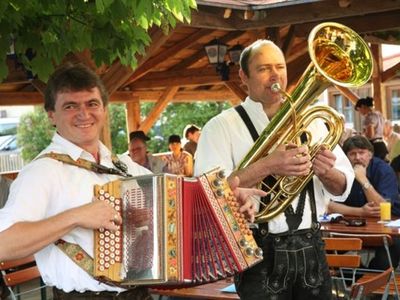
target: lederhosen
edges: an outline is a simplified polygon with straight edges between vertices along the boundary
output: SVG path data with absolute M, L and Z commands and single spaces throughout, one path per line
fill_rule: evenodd
M 53 299 L 58 300 L 139 300 L 151 300 L 152 298 L 148 290 L 145 286 L 139 286 L 122 292 L 104 291 L 99 292 L 91 291 L 80 292 L 78 291 L 65 292 L 61 289 L 53 287 Z M 96 163 L 79 158 L 78 160 L 74 160 L 66 154 L 50 153 L 46 153 L 38 158 L 47 157 L 52 158 L 60 161 L 64 163 L 87 169 L 94 172 L 102 174 L 112 174 L 124 177 L 132 177 L 128 172 L 128 167 L 114 155 L 112 156 L 112 160 L 114 167 L 110 168 Z M 90 275 L 93 276 L 93 259 L 78 245 L 66 242 L 62 240 L 59 240 L 54 244 L 68 256 L 78 265 Z M 79 255 L 80 259 L 76 259 Z
M 290 231 L 277 234 L 268 233 L 268 223 L 261 223 L 253 231 L 257 244 L 264 250 L 264 260 L 260 263 L 235 277 L 236 288 L 241 298 L 254 300 L 265 299 L 331 299 L 331 281 L 325 254 L 324 246 L 319 229 L 320 225 L 317 218 L 313 183 L 312 179 L 299 196 L 298 204 L 295 213 L 291 205 L 285 212 L 286 220 Z M 312 214 L 312 227 L 308 229 L 298 229 L 301 222 L 306 198 L 308 192 Z M 239 105 L 235 107 L 249 131 L 255 142 L 259 135 L 243 107 Z M 262 199 L 263 202 L 269 199 Z

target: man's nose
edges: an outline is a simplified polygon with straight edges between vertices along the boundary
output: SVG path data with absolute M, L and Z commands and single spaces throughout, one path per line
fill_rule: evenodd
M 85 117 L 89 116 L 89 112 L 88 108 L 84 105 L 80 105 L 82 106 L 79 106 L 79 110 L 78 115 L 81 117 Z

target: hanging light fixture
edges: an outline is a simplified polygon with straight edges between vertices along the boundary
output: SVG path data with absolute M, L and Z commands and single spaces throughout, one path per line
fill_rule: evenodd
M 228 48 L 228 52 L 230 59 L 231 63 L 238 65 L 239 64 L 241 52 L 243 51 L 243 48 L 239 43 L 237 44 L 229 49 Z
M 218 74 L 220 74 L 222 80 L 224 81 L 229 80 L 229 67 L 226 63 L 225 60 L 225 56 L 227 52 L 228 46 L 225 44 L 221 43 L 218 39 L 215 39 L 211 41 L 206 45 L 204 47 L 210 64 L 216 65 L 216 70 Z

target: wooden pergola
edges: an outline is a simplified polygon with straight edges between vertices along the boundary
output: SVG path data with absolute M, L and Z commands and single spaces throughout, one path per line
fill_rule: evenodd
M 244 0 L 240 1 L 226 0 L 205 1 L 197 0 L 198 9 L 192 12 L 192 20 L 190 24 L 179 24 L 166 35 L 159 28 L 151 29 L 152 44 L 148 47 L 145 56 L 138 58 L 138 67 L 134 70 L 123 65 L 118 61 L 111 65 L 97 68 L 91 58 L 90 49 L 77 53 L 70 53 L 64 60 L 84 63 L 97 70 L 106 85 L 112 102 L 121 102 L 126 104 L 129 131 L 139 129 L 147 132 L 153 125 L 166 106 L 171 102 L 208 101 L 229 101 L 234 104 L 238 103 L 246 97 L 246 90 L 241 84 L 238 74 L 238 65 L 231 66 L 229 80 L 223 81 L 213 65 L 209 63 L 203 46 L 215 38 L 231 47 L 237 44 L 246 46 L 258 39 L 265 38 L 273 39 L 283 50 L 288 64 L 289 86 L 294 84 L 310 62 L 307 44 L 307 37 L 312 28 L 322 22 L 330 21 L 342 23 L 359 33 L 371 46 L 375 64 L 372 80 L 376 109 L 384 111 L 381 101 L 381 84 L 399 75 L 400 62 L 386 71 L 382 71 L 381 43 L 400 44 L 390 33 L 395 32 L 399 38 L 400 24 L 400 0 L 392 0 Z M 36 79 L 27 80 L 25 71 L 16 69 L 12 60 L 8 61 L 10 72 L 8 78 L 0 84 L 0 105 L 34 105 L 43 103 L 43 91 L 46 84 Z M 140 116 L 140 104 L 145 101 L 151 101 L 157 103 L 147 116 Z M 339 89 L 346 97 L 354 100 L 354 96 L 348 89 Z M 105 131 L 104 142 L 110 146 L 109 133 Z

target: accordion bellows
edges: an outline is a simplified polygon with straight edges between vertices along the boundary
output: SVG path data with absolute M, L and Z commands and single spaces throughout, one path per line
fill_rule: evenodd
M 239 206 L 221 170 L 216 170 L 198 177 L 191 178 L 169 174 L 147 175 L 114 181 L 102 186 L 95 186 L 95 195 L 98 199 L 109 202 L 121 214 L 123 221 L 119 231 L 113 232 L 104 229 L 95 231 L 94 272 L 97 278 L 118 283 L 122 285 L 172 285 L 188 283 L 203 283 L 227 277 L 248 268 L 262 260 L 262 251 L 258 247 L 243 215 L 239 213 Z

